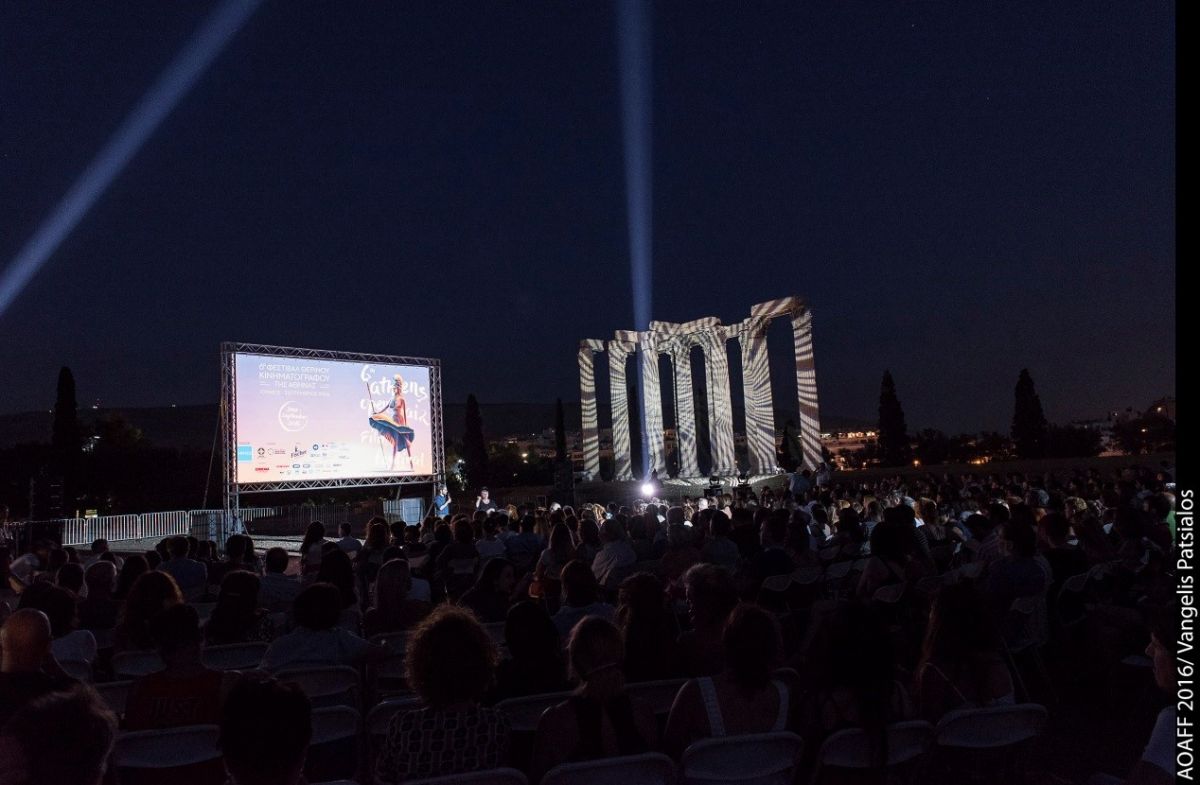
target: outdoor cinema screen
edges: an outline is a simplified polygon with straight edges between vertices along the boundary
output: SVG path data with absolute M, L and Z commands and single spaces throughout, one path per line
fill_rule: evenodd
M 240 353 L 235 355 L 234 395 L 236 403 L 236 477 L 239 484 L 252 483 L 432 475 L 434 470 L 431 417 L 430 367 L 419 365 L 397 365 L 372 362 Z

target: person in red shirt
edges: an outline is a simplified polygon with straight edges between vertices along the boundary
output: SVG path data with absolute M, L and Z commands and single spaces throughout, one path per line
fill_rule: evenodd
M 216 724 L 220 721 L 222 700 L 230 685 L 233 674 L 207 668 L 201 661 L 202 636 L 197 611 L 189 605 L 175 605 L 151 619 L 151 634 L 165 665 L 164 669 L 139 678 L 131 687 L 126 707 L 125 725 L 128 730 L 142 730 L 204 724 Z

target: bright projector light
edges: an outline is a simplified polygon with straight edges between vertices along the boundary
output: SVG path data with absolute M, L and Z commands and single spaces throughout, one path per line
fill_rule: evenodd
M 641 492 L 644 497 L 648 498 L 652 497 L 655 489 L 653 484 L 648 482 L 642 484 L 641 488 Z

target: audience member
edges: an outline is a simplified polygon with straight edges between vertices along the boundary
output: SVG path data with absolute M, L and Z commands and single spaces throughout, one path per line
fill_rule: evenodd
M 85 573 L 86 596 L 78 605 L 80 627 L 94 632 L 100 630 L 112 630 L 117 624 L 121 603 L 113 597 L 114 584 L 117 578 L 115 563 L 104 560 L 97 560 L 88 567 Z
M 399 713 L 391 719 L 376 767 L 376 777 L 382 783 L 396 783 L 408 778 L 445 776 L 504 766 L 507 762 L 509 731 L 508 719 L 500 712 L 480 704 L 492 680 L 498 658 L 496 645 L 470 612 L 445 604 L 437 608 L 413 630 L 406 652 L 407 681 L 424 702 L 423 708 Z
M 304 586 L 314 582 L 321 566 L 326 533 L 324 525 L 318 521 L 313 521 L 307 527 L 299 551 L 301 566 L 301 580 Z
M 482 623 L 494 623 L 504 621 L 513 598 L 516 581 L 513 565 L 505 559 L 496 557 L 488 561 L 480 572 L 478 579 L 471 588 L 462 595 L 458 602 L 460 606 L 470 609 Z
M 64 588 L 48 583 L 36 583 L 23 591 L 17 608 L 30 608 L 42 611 L 50 620 L 53 640 L 51 649 L 57 661 L 92 664 L 97 654 L 97 641 L 90 631 L 77 629 L 78 619 L 78 608 L 76 598 Z
M 50 618 L 40 610 L 28 608 L 14 611 L 0 628 L 0 728 L 30 702 L 48 693 L 68 689 L 76 682 L 63 672 L 52 652 L 52 634 Z
M 559 632 L 560 637 L 564 639 L 577 622 L 585 616 L 594 615 L 611 621 L 615 619 L 615 608 L 602 600 L 600 587 L 591 569 L 583 561 L 573 560 L 565 565 L 562 571 L 563 593 L 563 603 L 553 618 L 554 623 Z
M 694 677 L 716 675 L 724 669 L 723 632 L 729 614 L 738 603 L 736 583 L 727 569 L 716 565 L 698 564 L 689 569 L 682 577 L 691 629 L 680 634 L 678 640 L 681 670 L 684 674 Z
M 264 572 L 260 580 L 258 605 L 270 613 L 288 612 L 302 588 L 301 582 L 297 576 L 290 576 L 286 574 L 289 564 L 289 555 L 282 547 L 274 547 L 267 550 L 264 561 Z
M 202 662 L 202 636 L 198 614 L 191 605 L 182 604 L 170 607 L 150 620 L 150 631 L 156 648 L 165 665 L 163 669 L 138 678 L 130 688 L 125 708 L 125 727 L 130 730 L 141 730 L 203 724 L 216 724 L 220 718 L 222 701 L 234 674 L 208 668 Z
M 29 700 L 6 725 L 0 738 L 0 782 L 27 785 L 99 785 L 103 780 L 116 736 L 116 718 L 92 688 L 81 684 L 74 684 L 64 689 L 46 692 Z
M 720 675 L 689 680 L 680 690 L 670 710 L 663 741 L 665 752 L 678 760 L 688 745 L 701 738 L 785 730 L 790 719 L 792 691 L 782 680 L 772 678 L 772 672 L 782 664 L 783 651 L 778 624 L 770 613 L 755 606 L 742 603 L 731 613 L 722 637 L 726 667 Z
M 221 714 L 219 744 L 231 785 L 304 785 L 303 769 L 312 731 L 311 706 L 309 699 L 297 685 L 246 674 L 231 687 Z
M 625 658 L 623 664 L 625 677 L 635 682 L 665 679 L 679 675 L 679 655 L 676 642 L 678 632 L 675 617 L 667 610 L 663 582 L 651 573 L 639 572 L 625 579 L 619 587 L 618 597 L 617 620 L 624 639 Z
M 412 599 L 410 595 L 412 580 L 407 560 L 397 558 L 389 560 L 380 569 L 375 583 L 374 604 L 364 614 L 364 632 L 368 637 L 380 634 L 407 631 L 427 615 L 431 608 L 429 601 Z
M 327 666 L 336 665 L 360 666 L 371 656 L 382 656 L 382 652 L 375 655 L 367 641 L 338 625 L 342 610 L 342 596 L 337 587 L 328 583 L 314 583 L 299 594 L 294 604 L 293 615 L 297 629 L 274 640 L 264 655 L 261 667 L 269 671 L 278 671 L 286 668 Z
M 545 711 L 538 720 L 531 765 L 533 780 L 537 781 L 550 769 L 561 763 L 644 753 L 654 748 L 657 737 L 655 717 L 649 705 L 628 695 L 625 690 L 626 675 L 622 669 L 622 661 L 628 661 L 620 631 L 609 621 L 596 617 L 585 617 L 572 630 L 568 646 L 570 669 L 579 686 L 569 699 Z
M 340 537 L 336 543 L 338 547 L 353 558 L 363 547 L 362 541 L 352 535 L 352 527 L 350 523 L 346 522 L 339 525 L 339 533 Z
M 204 628 L 204 639 L 207 644 L 212 645 L 271 641 L 275 635 L 275 628 L 268 612 L 259 607 L 260 578 L 252 573 L 244 570 L 234 570 L 226 573 L 221 582 L 216 604 Z
M 116 652 L 131 650 L 150 650 L 154 645 L 149 624 L 153 617 L 170 607 L 182 603 L 184 599 L 174 579 L 168 573 L 155 571 L 144 573 L 135 580 L 124 602 L 114 634 L 114 648 Z
M 188 539 L 184 537 L 171 537 L 168 544 L 170 558 L 162 563 L 158 569 L 173 578 L 184 598 L 189 601 L 196 601 L 205 594 L 207 587 L 207 570 L 204 564 L 190 557 Z
M 561 642 L 558 630 L 543 605 L 527 600 L 516 603 L 510 607 L 505 621 L 504 638 L 509 655 L 498 664 L 494 697 L 496 701 L 519 696 L 557 692 L 568 688 L 561 651 Z
M 602 549 L 592 560 L 591 569 L 599 585 L 605 589 L 615 589 L 621 580 L 628 575 L 628 570 L 636 563 L 636 556 L 628 541 L 624 524 L 619 518 L 613 518 L 603 522 L 600 531 L 600 537 L 604 544 Z
M 992 615 L 981 593 L 969 581 L 943 587 L 934 600 L 920 662 L 916 672 L 917 696 L 920 714 L 934 723 L 950 710 L 1009 704 L 1014 703 L 1014 688 L 1003 654 L 1003 643 Z

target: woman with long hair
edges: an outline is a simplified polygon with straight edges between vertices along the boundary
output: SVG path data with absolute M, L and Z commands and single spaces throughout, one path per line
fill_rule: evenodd
M 325 541 L 326 533 L 324 525 L 318 521 L 314 521 L 308 525 L 299 551 L 302 568 L 301 574 L 302 583 L 308 584 L 314 581 L 321 565 L 323 551 L 322 547 Z
M 494 623 L 504 621 L 513 597 L 513 592 L 516 585 L 515 570 L 512 563 L 505 558 L 495 557 L 485 564 L 474 584 L 461 597 L 458 602 L 460 606 L 470 609 L 484 623 Z
M 676 641 L 677 623 L 667 608 L 664 584 L 658 577 L 648 572 L 640 572 L 627 578 L 619 585 L 618 596 L 617 621 L 625 640 L 624 672 L 627 678 L 634 682 L 671 678 L 679 674 L 679 661 Z
M 155 615 L 168 608 L 183 602 L 183 596 L 174 579 L 164 571 L 145 572 L 135 580 L 124 601 L 114 633 L 114 650 L 118 652 L 129 650 L 147 650 L 154 647 L 154 641 L 150 631 L 150 621 Z
M 1014 686 L 1002 653 L 1003 643 L 986 599 L 971 582 L 963 582 L 944 587 L 935 598 L 916 674 L 917 696 L 922 718 L 935 722 L 947 712 L 955 709 L 1010 704 L 1014 702 Z
M 247 570 L 233 570 L 225 574 L 221 581 L 217 601 L 210 617 L 204 626 L 205 642 L 210 645 L 217 645 L 249 642 L 270 641 L 275 637 L 275 629 L 268 613 L 259 607 L 258 596 L 260 585 L 260 578 Z
M 568 689 L 559 633 L 546 609 L 540 604 L 524 599 L 512 605 L 505 620 L 504 638 L 510 656 L 498 665 L 494 695 L 495 701 L 521 696 L 557 692 Z
M 382 516 L 375 516 L 367 523 L 366 534 L 363 546 L 354 556 L 353 565 L 358 580 L 359 596 L 370 597 L 370 589 L 376 579 L 378 571 L 384 562 L 383 554 L 389 547 L 389 530 L 387 522 Z
M 816 671 L 826 676 L 811 705 L 814 714 L 808 720 L 811 737 L 822 738 L 844 728 L 859 728 L 866 731 L 877 765 L 886 760 L 886 728 L 890 723 L 910 718 L 911 710 L 906 692 L 896 678 L 896 665 L 892 651 L 893 645 L 881 615 L 867 603 L 852 601 L 834 615 L 827 629 L 824 649 L 819 654 L 823 663 Z
M 586 516 L 580 521 L 578 531 L 579 539 L 576 550 L 576 558 L 589 565 L 595 557 L 603 548 L 603 544 L 600 538 L 600 531 L 596 519 L 590 516 Z
M 339 548 L 335 548 L 327 551 L 321 558 L 315 578 L 316 582 L 330 583 L 338 588 L 341 598 L 343 609 L 354 608 L 358 601 L 352 563 L 347 553 Z
M 562 567 L 568 562 L 575 558 L 576 550 L 570 532 L 565 523 L 556 523 L 550 531 L 548 547 L 542 551 L 534 568 L 534 579 L 542 597 L 546 602 L 551 615 L 557 611 L 561 597 L 561 577 Z
M 704 677 L 687 681 L 677 694 L 669 714 L 663 741 L 664 750 L 677 760 L 692 742 L 704 738 L 785 730 L 789 724 L 793 690 L 781 680 L 773 678 L 773 672 L 781 665 L 783 649 L 778 623 L 770 613 L 756 606 L 741 603 L 730 615 L 722 637 L 725 659 L 725 671 L 714 677 Z
M 429 602 L 409 598 L 412 582 L 408 561 L 396 558 L 385 562 L 379 570 L 375 585 L 374 602 L 364 615 L 364 632 L 368 637 L 379 634 L 397 632 L 408 629 L 428 615 L 431 607 Z
M 126 558 L 120 570 L 113 594 L 113 599 L 123 600 L 127 597 L 135 581 L 144 573 L 151 569 L 145 555 L 135 554 Z
M 626 677 L 622 667 L 625 651 L 620 631 L 609 621 L 596 617 L 586 617 L 573 627 L 567 648 L 571 672 L 579 684 L 572 697 L 542 713 L 536 732 L 531 768 L 535 782 L 547 771 L 560 763 L 591 760 L 644 753 L 653 748 L 657 737 L 657 728 L 653 712 L 649 705 L 628 695 L 625 689 Z

